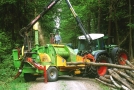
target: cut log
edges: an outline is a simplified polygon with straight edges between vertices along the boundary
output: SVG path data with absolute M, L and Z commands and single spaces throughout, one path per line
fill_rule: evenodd
M 102 76 L 100 76 L 99 79 L 108 83 L 112 83 L 112 81 L 111 80 L 106 78 Z
M 127 65 L 128 65 L 133 68 L 134 68 L 134 65 L 129 62 L 129 60 L 126 60 Z
M 89 62 L 67 62 L 67 65 L 83 65 L 81 64 L 87 65 L 100 66 L 105 66 L 118 68 L 132 70 L 134 70 L 134 68 L 133 68 L 129 66 L 123 65 L 119 65 L 108 63 L 103 63 Z
M 105 78 L 110 79 L 110 75 L 104 75 Z
M 115 88 L 117 88 L 115 85 L 111 84 L 108 83 L 100 80 L 101 79 L 95 78 L 96 80 L 108 86 Z
M 134 85 L 134 82 L 132 78 L 125 73 L 122 72 L 117 69 L 114 68 L 113 70 L 120 75 L 124 77 L 130 82 Z
M 130 89 L 123 85 L 121 85 L 122 89 L 125 90 L 130 90 Z
M 117 83 L 115 81 L 112 77 L 111 75 L 110 78 L 112 82 L 117 88 L 121 89 L 121 85 L 120 85 Z
M 110 69 L 108 69 L 109 73 L 117 80 L 127 87 L 131 90 L 133 90 L 131 86 L 125 81 L 122 79 L 124 78 L 122 78 L 114 71 Z
M 124 71 L 133 78 L 134 78 L 134 73 L 132 71 L 126 70 Z

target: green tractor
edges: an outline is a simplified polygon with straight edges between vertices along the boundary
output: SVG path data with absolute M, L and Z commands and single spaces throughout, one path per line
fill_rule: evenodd
M 92 53 L 92 55 L 96 58 L 96 62 L 100 62 L 99 57 L 103 57 L 102 56 L 106 58 L 106 56 L 109 60 L 111 64 L 112 63 L 117 64 L 124 65 L 126 64 L 125 60 L 129 60 L 129 57 L 127 51 L 124 49 L 117 46 L 119 45 L 109 44 L 107 42 L 109 37 L 105 36 L 103 35 L 105 34 L 98 34 L 92 33 L 94 34 L 89 34 L 92 39 L 91 45 L 89 46 L 84 35 L 78 37 L 78 46 L 79 52 L 78 54 L 82 56 L 87 52 L 89 51 L 87 50 L 91 50 L 88 52 Z M 107 62 L 103 60 L 102 62 Z

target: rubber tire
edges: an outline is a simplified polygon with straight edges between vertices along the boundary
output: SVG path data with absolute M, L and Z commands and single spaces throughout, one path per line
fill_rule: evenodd
M 24 73 L 24 78 L 26 82 L 35 81 L 37 77 L 30 73 Z
M 47 78 L 48 82 L 51 82 L 59 80 L 58 79 L 58 71 L 56 67 L 49 67 L 47 70 Z
M 88 76 L 91 78 L 95 78 L 100 76 L 104 76 L 106 73 L 107 75 L 108 69 L 107 67 L 107 69 L 103 75 L 101 75 L 98 73 L 98 68 L 100 67 L 91 66 L 89 67 L 87 68 L 89 68 L 88 71 Z M 106 55 L 102 55 L 98 56 L 98 57 L 96 61 L 97 62 L 102 62 L 100 61 L 105 60 L 105 63 L 111 63 L 111 62 Z
M 127 51 L 125 49 L 119 48 L 116 53 L 114 57 L 115 57 L 115 63 L 121 65 L 125 65 L 125 62 L 119 62 L 119 59 L 121 55 L 126 59 L 129 60 L 129 56 Z

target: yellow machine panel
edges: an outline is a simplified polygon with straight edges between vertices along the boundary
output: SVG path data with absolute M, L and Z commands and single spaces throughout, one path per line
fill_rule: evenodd
M 76 57 L 77 62 L 83 62 L 84 59 L 82 59 L 84 58 L 78 55 Z
M 66 60 L 60 56 L 58 54 L 57 56 L 57 66 L 66 66 Z
M 41 62 L 51 62 L 51 60 L 48 54 L 42 53 L 39 54 Z
M 90 60 L 86 58 L 84 58 L 82 57 L 78 55 L 76 56 L 77 62 L 90 62 Z

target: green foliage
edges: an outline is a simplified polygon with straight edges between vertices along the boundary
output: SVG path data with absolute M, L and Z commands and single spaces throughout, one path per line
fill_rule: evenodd
M 4 62 L 0 63 L 0 81 L 4 82 L 8 82 L 8 80 L 9 80 L 15 75 L 14 70 L 13 62 L 12 57 L 11 55 L 6 55 L 6 56 L 3 61 Z
M 0 4 L 2 5 L 7 3 L 12 4 L 16 2 L 16 0 L 1 0 Z
M 17 89 L 22 90 L 27 90 L 29 86 L 29 84 L 27 83 L 25 83 L 24 78 L 23 79 L 22 75 L 18 78 L 14 80 L 14 76 L 16 75 L 17 71 L 14 66 L 13 63 L 12 57 L 9 53 L 9 55 L 6 55 L 6 57 L 3 61 L 3 63 L 0 63 L 0 90 L 19 90 Z
M 123 40 L 123 36 L 125 36 L 131 26 L 132 30 L 134 26 L 133 24 L 130 24 L 134 22 L 133 15 L 134 17 L 134 12 L 131 13 L 132 21 L 133 22 L 129 23 L 129 17 L 130 19 L 129 10 L 129 5 L 128 1 L 124 0 L 70 0 L 71 3 L 74 9 L 80 18 L 86 30 L 90 33 L 95 33 L 99 30 L 97 29 L 100 28 L 100 33 L 104 33 L 107 34 L 110 32 L 110 36 L 115 36 L 116 39 L 115 33 L 117 29 L 118 30 L 119 36 L 119 40 Z M 0 3 L 0 12 L 3 14 L 0 14 L 0 31 L 5 33 L 6 36 L 7 34 L 11 44 L 8 44 L 6 47 L 0 46 L 1 48 L 0 53 L 5 54 L 11 50 L 5 52 L 6 49 L 7 51 L 10 47 L 14 47 L 15 44 L 20 44 L 21 46 L 23 42 L 23 38 L 19 36 L 19 30 L 25 26 L 26 26 L 40 13 L 41 13 L 51 0 L 1 0 Z M 61 32 L 62 42 L 67 43 L 76 41 L 77 37 L 78 36 L 82 34 L 83 34 L 77 24 L 67 5 L 64 0 L 60 0 L 57 5 L 54 6 L 45 16 L 41 18 L 40 22 L 42 30 L 45 36 L 43 37 L 48 38 L 47 42 L 49 39 L 50 33 L 54 32 L 54 30 L 58 30 Z M 57 17 L 60 19 L 60 23 L 59 21 L 60 26 L 59 28 L 55 27 L 56 23 L 55 21 Z M 131 7 L 133 7 L 134 0 L 132 0 L 131 1 Z M 5 40 L 0 41 L 0 45 L 1 43 L 3 45 L 2 41 L 6 41 L 6 37 Z M 109 30 L 109 26 L 111 26 L 110 31 L 107 30 Z M 4 37 L 1 34 L 0 37 Z M 127 43 L 126 41 L 126 46 L 128 46 Z M 133 8 L 132 8 L 132 12 L 133 10 Z
M 0 58 L 0 62 L 4 60 L 2 59 L 5 59 L 7 56 L 6 55 L 11 52 L 11 43 L 10 45 L 11 41 L 9 40 L 11 40 L 9 36 L 8 38 L 8 34 L 7 36 L 5 32 L 1 32 L 0 35 L 0 49 L 1 47 L 0 51 L 0 55 L 1 53 Z
M 126 25 L 130 27 L 133 29 L 134 29 L 134 24 L 130 23 Z

